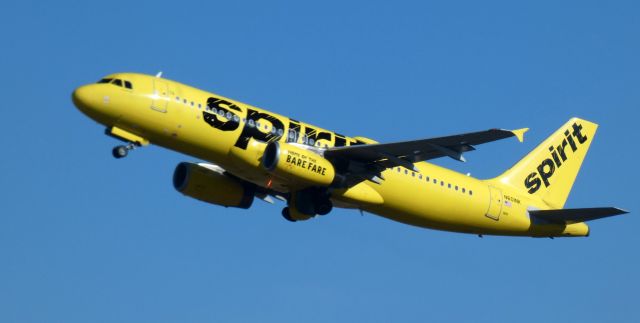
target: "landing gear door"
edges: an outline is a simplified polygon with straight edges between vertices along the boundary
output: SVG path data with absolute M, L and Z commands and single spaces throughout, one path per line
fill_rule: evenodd
M 503 196 L 501 190 L 495 187 L 489 186 L 490 194 L 490 200 L 489 207 L 487 211 L 486 216 L 497 221 L 499 218 L 502 210 L 503 202 Z
M 169 90 L 167 84 L 162 79 L 156 78 L 153 80 L 154 86 L 154 91 L 152 97 L 152 102 L 151 109 L 160 112 L 166 113 L 169 100 Z

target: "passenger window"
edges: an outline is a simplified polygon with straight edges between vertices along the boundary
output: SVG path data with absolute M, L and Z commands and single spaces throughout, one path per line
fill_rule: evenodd
M 470 189 L 469 191 L 469 195 L 473 195 L 473 193 Z
M 462 193 L 465 193 L 466 191 L 466 189 L 464 188 L 462 188 Z
M 178 96 L 176 96 L 176 101 L 179 102 L 180 102 L 180 97 Z
M 109 78 L 105 78 L 100 80 L 96 83 L 101 84 L 109 83 L 114 79 Z
M 408 171 L 406 168 L 404 171 L 405 175 L 408 175 Z
M 441 186 L 444 186 L 444 181 L 441 181 Z
M 130 89 L 132 89 L 132 83 L 128 81 L 124 81 L 125 88 Z
M 194 106 L 194 102 L 192 100 L 191 102 L 191 106 L 193 107 Z
M 185 99 L 187 98 L 183 99 L 183 103 L 186 104 L 187 104 L 187 99 Z
M 434 178 L 433 181 L 434 184 L 437 184 L 437 179 Z
M 198 103 L 198 109 L 201 109 L 201 105 L 202 104 Z
M 449 189 L 453 186 L 449 183 L 448 186 Z
M 456 184 L 455 189 L 457 192 L 459 189 L 459 188 Z
M 422 177 L 422 173 L 421 175 L 420 173 L 418 178 L 421 180 L 423 176 Z
M 122 80 L 118 79 L 114 79 L 116 80 L 113 80 L 112 84 L 116 85 L 117 86 L 122 87 L 123 85 Z
M 430 177 L 428 175 L 426 178 L 427 183 L 428 182 L 430 181 Z
M 415 177 L 415 172 L 410 173 L 412 174 L 412 177 Z

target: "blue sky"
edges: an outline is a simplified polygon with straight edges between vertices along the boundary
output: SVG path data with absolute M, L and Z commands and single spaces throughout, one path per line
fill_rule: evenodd
M 116 141 L 103 135 L 103 128 L 76 111 L 69 99 L 72 89 L 109 73 L 125 71 L 153 74 L 161 70 L 170 78 L 350 135 L 362 135 L 385 141 L 422 138 L 490 128 L 532 128 L 523 144 L 510 140 L 489 144 L 468 155 L 468 164 L 439 159 L 436 163 L 486 179 L 502 172 L 573 115 L 601 124 L 566 207 L 617 206 L 637 212 L 638 112 L 640 97 L 640 39 L 639 5 L 634 1 L 537 1 L 523 4 L 510 1 L 359 1 L 215 1 L 145 2 L 18 1 L 0 4 L 1 58 L 3 105 L 0 212 L 0 322 L 423 322 L 427 321 L 488 322 L 638 322 L 637 292 L 640 288 L 639 218 L 632 214 L 593 222 L 591 238 L 547 239 L 472 236 L 410 227 L 368 214 L 339 210 L 321 218 L 293 225 L 280 218 L 280 206 L 256 202 L 250 210 L 225 209 L 182 197 L 170 184 L 175 164 L 195 159 L 157 147 L 137 150 L 124 160 L 114 160 L 109 154 Z

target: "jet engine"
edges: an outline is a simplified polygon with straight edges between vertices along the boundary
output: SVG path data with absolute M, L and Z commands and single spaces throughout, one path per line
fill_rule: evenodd
M 263 167 L 271 173 L 293 185 L 305 186 L 328 186 L 334 181 L 336 174 L 334 167 L 331 162 L 315 152 L 301 148 L 291 144 L 275 142 L 272 142 L 267 145 L 261 162 Z
M 216 165 L 203 163 L 191 163 L 183 162 L 177 165 L 173 175 L 173 185 L 176 190 L 190 197 L 209 203 L 229 207 L 236 207 L 246 209 L 250 207 L 253 201 L 255 193 L 255 186 L 251 184 L 230 176 L 225 173 L 224 169 Z

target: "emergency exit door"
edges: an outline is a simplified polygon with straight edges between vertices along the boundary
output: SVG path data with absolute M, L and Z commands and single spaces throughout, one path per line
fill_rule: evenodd
M 169 93 L 167 83 L 160 79 L 157 78 L 153 80 L 154 86 L 154 91 L 152 97 L 152 102 L 151 109 L 160 112 L 166 113 L 169 100 Z
M 495 220 L 499 220 L 500 215 L 502 210 L 503 202 L 503 196 L 501 190 L 495 187 L 489 186 L 490 194 L 490 201 L 488 210 L 486 216 Z

